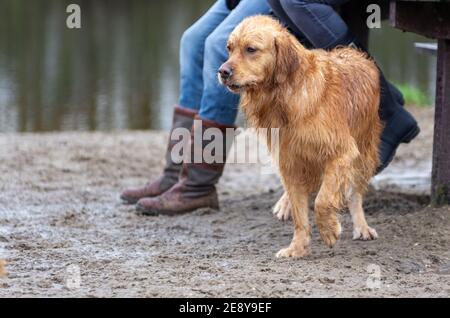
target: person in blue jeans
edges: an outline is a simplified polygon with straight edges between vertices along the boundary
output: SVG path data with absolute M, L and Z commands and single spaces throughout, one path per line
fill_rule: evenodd
M 179 105 L 175 109 L 173 119 L 173 129 L 180 128 L 192 129 L 194 134 L 202 134 L 205 129 L 213 127 L 224 131 L 228 128 L 233 128 L 238 110 L 239 97 L 231 93 L 219 84 L 217 78 L 217 71 L 227 59 L 228 55 L 226 45 L 229 36 L 236 26 L 247 17 L 258 14 L 267 14 L 274 13 L 307 48 L 333 49 L 338 46 L 352 46 L 365 51 L 334 8 L 351 0 L 218 0 L 206 14 L 184 33 L 181 42 L 180 56 L 181 78 Z M 182 165 L 173 161 L 171 157 L 171 150 L 178 141 L 170 140 L 166 156 L 166 166 L 161 177 L 142 188 L 125 190 L 121 197 L 126 203 L 137 204 L 138 211 L 148 215 L 175 215 L 206 207 L 219 209 L 216 186 L 223 172 L 228 148 L 223 150 L 223 160 L 219 163 L 210 164 L 200 163 L 186 163 Z M 400 143 L 411 141 L 420 131 L 414 118 L 402 107 L 404 103 L 401 93 L 386 80 L 381 73 L 381 99 L 380 116 L 385 123 L 380 152 L 382 165 L 380 171 L 384 169 L 392 159 Z M 193 127 L 194 119 L 201 120 L 203 127 Z M 230 145 L 224 140 L 223 145 Z
M 238 112 L 239 96 L 233 94 L 218 83 L 217 72 L 220 67 L 228 58 L 226 47 L 229 36 L 236 26 L 247 17 L 259 14 L 268 15 L 271 10 L 267 0 L 218 0 L 201 18 L 184 33 L 181 40 L 180 57 L 180 64 L 181 72 L 179 105 L 174 109 L 173 124 L 172 129 L 183 128 L 191 129 L 195 118 L 202 121 L 202 130 L 213 127 L 224 131 L 228 128 L 233 128 Z M 223 159 L 220 163 L 210 164 L 186 163 L 182 165 L 174 162 L 171 157 L 171 150 L 178 141 L 170 140 L 166 156 L 166 166 L 161 177 L 148 183 L 144 188 L 132 189 L 124 191 L 120 198 L 131 205 L 137 203 L 137 211 L 147 215 L 154 215 L 167 214 L 174 215 L 187 212 L 206 207 L 218 209 L 218 198 L 215 186 L 223 173 L 227 148 L 223 152 Z M 200 128 L 193 127 L 194 134 L 201 134 Z M 223 144 L 228 144 L 224 139 Z

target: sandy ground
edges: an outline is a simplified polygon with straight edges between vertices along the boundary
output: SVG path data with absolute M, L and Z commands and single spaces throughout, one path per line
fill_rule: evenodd
M 174 218 L 164 217 L 148 218 L 135 214 L 133 207 L 122 205 L 118 198 L 121 188 L 142 183 L 157 175 L 161 168 L 166 134 L 156 132 L 92 133 L 25 134 L 0 135 L 0 259 L 6 259 L 8 275 L 0 280 L 0 297 L 172 297 L 314 297 L 415 297 L 450 297 L 450 208 L 433 209 L 427 206 L 429 198 L 423 185 L 429 183 L 433 110 L 415 109 L 424 129 L 422 136 L 411 146 L 402 148 L 391 169 L 375 183 L 378 191 L 372 190 L 365 202 L 369 223 L 378 230 L 380 240 L 368 243 L 351 241 L 351 223 L 348 214 L 341 216 L 345 232 L 336 249 L 330 250 L 321 243 L 315 229 L 311 255 L 304 260 L 276 260 L 274 254 L 291 241 L 292 225 L 275 221 L 270 210 L 281 194 L 279 180 L 274 175 L 261 175 L 257 166 L 230 165 L 220 185 L 222 211 L 218 212 L 205 210 Z M 396 194 L 395 179 L 401 179 L 408 184 L 407 194 Z M 410 172 L 399 177 L 399 172 Z

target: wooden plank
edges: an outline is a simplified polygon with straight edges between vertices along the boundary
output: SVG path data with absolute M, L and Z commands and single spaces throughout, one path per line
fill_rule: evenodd
M 414 2 L 450 2 L 450 0 L 391 0 L 394 1 L 399 1 Z
M 402 30 L 416 33 L 427 37 L 439 39 L 450 39 L 450 1 L 424 1 L 397 1 L 391 0 L 390 13 L 390 21 L 393 26 Z
M 417 51 L 428 54 L 437 55 L 438 48 L 438 44 L 436 43 L 415 43 L 415 47 Z
M 438 58 L 436 104 L 435 128 L 433 160 L 432 189 L 432 201 L 433 205 L 438 206 L 446 205 L 450 204 L 450 40 L 439 40 L 438 45 Z

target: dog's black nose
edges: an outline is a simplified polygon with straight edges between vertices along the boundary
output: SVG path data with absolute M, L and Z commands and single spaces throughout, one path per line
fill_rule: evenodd
M 226 80 L 227 79 L 231 78 L 233 74 L 233 71 L 231 67 L 227 64 L 223 64 L 218 71 L 222 79 Z

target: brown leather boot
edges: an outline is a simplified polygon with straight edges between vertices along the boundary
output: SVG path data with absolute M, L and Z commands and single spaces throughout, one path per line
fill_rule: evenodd
M 210 121 L 202 120 L 202 128 L 194 125 L 191 144 L 191 158 L 190 163 L 184 163 L 183 170 L 179 182 L 168 191 L 157 197 L 153 198 L 145 198 L 140 200 L 137 205 L 137 211 L 145 215 L 153 216 L 160 215 L 167 215 L 172 216 L 191 212 L 201 208 L 219 209 L 219 204 L 216 186 L 223 172 L 227 155 L 234 139 L 235 126 L 226 126 Z M 199 157 L 195 158 L 195 154 L 203 153 L 203 151 L 210 141 L 205 142 L 201 137 L 207 128 L 218 128 L 222 133 L 222 143 L 223 147 L 219 147 L 214 153 L 214 158 L 218 159 L 214 163 L 208 164 L 204 162 L 200 163 Z M 201 140 L 197 145 L 194 141 L 195 135 Z M 200 137 L 197 136 L 200 132 Z
M 141 188 L 127 189 L 121 194 L 121 198 L 125 203 L 132 204 L 136 204 L 140 199 L 145 198 L 157 197 L 171 188 L 178 182 L 180 173 L 182 169 L 182 164 L 174 163 L 171 157 L 171 150 L 178 141 L 177 140 L 173 141 L 169 138 L 169 143 L 166 154 L 166 165 L 162 175 L 155 180 L 149 182 L 148 184 Z M 197 112 L 186 108 L 176 107 L 174 111 L 172 130 L 179 128 L 191 129 L 195 117 Z

